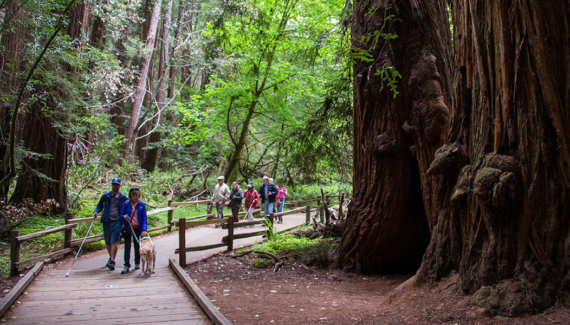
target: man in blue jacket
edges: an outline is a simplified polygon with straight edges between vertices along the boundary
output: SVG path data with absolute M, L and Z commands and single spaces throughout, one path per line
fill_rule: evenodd
M 94 211 L 93 216 L 95 219 L 102 210 L 103 212 L 101 219 L 103 226 L 103 230 L 104 238 L 107 249 L 109 255 L 109 259 L 106 265 L 110 270 L 115 270 L 115 260 L 118 248 L 118 243 L 120 240 L 120 234 L 121 224 L 119 218 L 122 207 L 127 198 L 124 194 L 120 192 L 121 180 L 120 178 L 112 178 L 112 191 L 103 194 L 100 199 Z
M 261 198 L 262 202 L 264 206 L 264 217 L 268 217 L 273 210 L 275 203 L 278 190 L 273 182 L 269 182 L 269 178 L 265 175 L 262 180 L 263 184 L 259 187 L 259 193 L 258 193 Z

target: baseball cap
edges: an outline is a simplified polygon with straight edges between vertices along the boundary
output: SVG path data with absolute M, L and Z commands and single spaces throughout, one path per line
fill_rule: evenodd
M 223 181 L 225 179 L 224 176 L 220 176 L 219 175 L 218 180 L 222 179 Z
M 119 178 L 113 178 L 111 183 L 114 184 L 122 185 L 121 184 L 121 179 Z
M 249 182 L 247 186 L 249 187 L 253 187 L 254 186 L 252 182 L 250 182 L 250 184 Z

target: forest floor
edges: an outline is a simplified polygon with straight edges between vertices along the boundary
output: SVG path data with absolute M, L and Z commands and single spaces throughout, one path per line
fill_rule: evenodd
M 520 318 L 489 317 L 487 310 L 469 305 L 470 296 L 460 295 L 450 289 L 449 281 L 442 281 L 438 286 L 419 288 L 392 299 L 389 293 L 413 275 L 362 276 L 331 269 L 317 269 L 304 266 L 299 261 L 289 262 L 276 273 L 270 268 L 248 267 L 255 258 L 250 255 L 238 258 L 232 258 L 219 254 L 205 260 L 189 265 L 186 270 L 199 286 L 231 323 L 238 324 L 451 324 L 570 324 L 570 308 L 561 306 L 552 307 L 542 314 Z

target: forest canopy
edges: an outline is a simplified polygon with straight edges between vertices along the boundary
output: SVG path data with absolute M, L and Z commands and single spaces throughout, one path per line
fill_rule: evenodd
M 8 0 L 0 4 L 2 60 L 0 121 L 2 125 L 0 140 L 2 195 L 15 204 L 29 197 L 37 201 L 54 199 L 64 211 L 75 198 L 68 198 L 67 183 L 70 175 L 102 173 L 106 168 L 131 170 L 131 175 L 161 171 L 191 173 L 207 166 L 206 174 L 222 174 L 230 181 L 247 182 L 266 174 L 289 183 L 305 184 L 320 179 L 349 182 L 351 172 L 351 130 L 352 93 L 347 23 L 350 19 L 350 7 L 342 0 L 291 1 L 109 0 L 34 1 Z

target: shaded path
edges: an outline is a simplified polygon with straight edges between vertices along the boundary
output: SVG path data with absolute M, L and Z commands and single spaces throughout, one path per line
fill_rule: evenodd
M 42 272 L 26 291 L 28 294 L 20 297 L 18 303 L 2 318 L 12 324 L 101 324 L 149 324 L 153 323 L 184 324 L 211 324 L 202 310 L 176 277 L 168 266 L 168 260 L 178 246 L 178 232 L 154 240 L 157 250 L 156 274 L 141 276 L 140 271 L 131 269 L 130 274 L 120 275 L 121 266 L 123 262 L 123 250 L 119 251 L 117 257 L 117 268 L 112 272 L 104 267 L 108 259 L 108 254 L 78 260 L 68 278 L 65 277 L 69 264 L 56 269 Z M 187 246 L 195 246 L 219 243 L 223 236 L 227 235 L 227 230 L 210 226 L 190 229 L 186 233 Z M 276 231 L 295 227 L 305 222 L 305 213 L 284 216 L 284 224 L 276 224 Z M 222 247 L 205 251 L 187 253 L 187 262 L 191 263 L 226 250 Z M 234 240 L 234 248 L 250 245 L 261 240 L 261 236 Z M 265 228 L 259 226 L 247 229 L 243 228 L 234 229 L 236 234 L 257 231 Z

